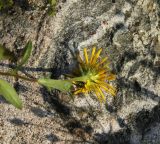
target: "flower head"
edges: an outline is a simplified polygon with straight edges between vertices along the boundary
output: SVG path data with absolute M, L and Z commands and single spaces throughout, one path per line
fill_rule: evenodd
M 100 102 L 105 102 L 105 97 L 104 92 L 110 93 L 110 94 L 114 96 L 116 93 L 116 89 L 107 82 L 111 81 L 116 79 L 115 75 L 110 72 L 108 58 L 106 57 L 101 59 L 100 56 L 102 49 L 98 49 L 97 52 L 95 47 L 93 47 L 90 57 L 89 55 L 88 57 L 87 48 L 84 48 L 84 60 L 82 59 L 80 55 L 78 55 L 78 59 L 79 67 L 74 73 L 74 78 L 71 79 L 73 82 L 75 86 L 75 89 L 73 93 L 76 95 L 82 93 L 91 93 L 91 92 L 95 93 L 97 97 Z

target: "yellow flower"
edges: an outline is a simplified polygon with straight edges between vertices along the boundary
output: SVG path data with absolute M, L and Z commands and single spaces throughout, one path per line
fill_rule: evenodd
M 87 93 L 91 93 L 91 92 L 95 93 L 97 97 L 100 102 L 105 102 L 106 99 L 105 98 L 104 92 L 110 93 L 112 96 L 116 95 L 116 89 L 107 82 L 114 80 L 115 80 L 116 76 L 110 72 L 108 58 L 106 57 L 102 59 L 100 59 L 100 55 L 102 51 L 102 49 L 97 50 L 97 53 L 95 47 L 93 47 L 92 52 L 90 57 L 89 57 L 87 52 L 87 48 L 84 48 L 84 61 L 78 54 L 78 59 L 79 67 L 74 73 L 74 78 L 71 79 L 73 82 L 75 86 L 75 89 L 73 93 L 76 95 L 82 93 L 86 94 Z

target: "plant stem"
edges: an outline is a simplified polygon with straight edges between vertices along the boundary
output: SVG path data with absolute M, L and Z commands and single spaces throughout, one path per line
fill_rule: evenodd
M 70 79 L 73 81 L 77 81 L 86 82 L 89 78 L 86 74 L 85 76 L 77 77 Z
M 22 76 L 17 74 L 6 72 L 0 72 L 0 75 L 9 76 L 13 76 L 13 77 L 21 79 L 32 82 L 37 82 L 37 79 L 35 78 L 33 79 Z

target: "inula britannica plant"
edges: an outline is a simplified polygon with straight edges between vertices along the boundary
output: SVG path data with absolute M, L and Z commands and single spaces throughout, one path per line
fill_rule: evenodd
M 15 66 L 13 69 L 6 72 L 2 71 L 0 71 L 0 75 L 7 76 L 11 76 L 30 82 L 34 82 L 46 87 L 49 89 L 55 89 L 59 90 L 63 92 L 68 92 L 74 96 L 78 96 L 80 94 L 95 94 L 97 98 L 97 99 L 100 103 L 104 103 L 106 100 L 106 93 L 111 94 L 109 95 L 115 96 L 116 94 L 116 88 L 111 85 L 110 86 L 110 81 L 112 81 L 116 79 L 115 75 L 111 73 L 111 71 L 109 67 L 109 62 L 107 57 L 101 57 L 102 49 L 97 49 L 94 46 L 91 52 L 88 48 L 88 50 L 90 53 L 89 55 L 86 48 L 84 48 L 84 50 L 83 59 L 79 54 L 77 57 L 77 61 L 78 63 L 76 68 L 68 75 L 67 79 L 63 80 L 59 79 L 60 80 L 56 80 L 47 78 L 29 78 L 26 76 L 21 76 L 18 71 L 21 71 L 22 66 L 27 62 L 31 54 L 32 48 L 32 44 L 30 40 L 26 45 L 21 56 L 16 61 L 13 61 L 15 57 L 14 53 L 10 51 L 6 48 L 1 45 L 0 46 L 0 60 L 8 60 L 15 64 Z M 22 108 L 22 103 L 17 94 L 15 90 L 8 82 L 1 79 L 0 80 L 0 93 L 5 99 L 16 107 L 20 109 Z
M 91 93 L 91 92 L 95 93 L 97 97 L 100 102 L 105 102 L 105 97 L 104 92 L 108 93 L 114 96 L 116 95 L 116 89 L 112 86 L 109 83 L 109 81 L 115 80 L 116 76 L 110 72 L 109 63 L 108 64 L 108 59 L 107 57 L 101 58 L 100 55 L 102 51 L 102 49 L 98 49 L 96 52 L 96 47 L 93 47 L 90 57 L 89 55 L 88 57 L 87 48 L 84 48 L 84 58 L 83 60 L 79 54 L 78 57 L 79 66 L 73 74 L 74 78 L 71 79 L 76 87 L 76 91 L 75 89 L 74 94 L 75 95 L 82 93 Z

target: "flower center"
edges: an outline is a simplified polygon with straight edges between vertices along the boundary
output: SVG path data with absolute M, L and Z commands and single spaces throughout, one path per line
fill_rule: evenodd
M 98 75 L 94 72 L 88 72 L 87 77 L 90 82 L 94 82 L 95 84 L 95 81 L 98 79 Z

